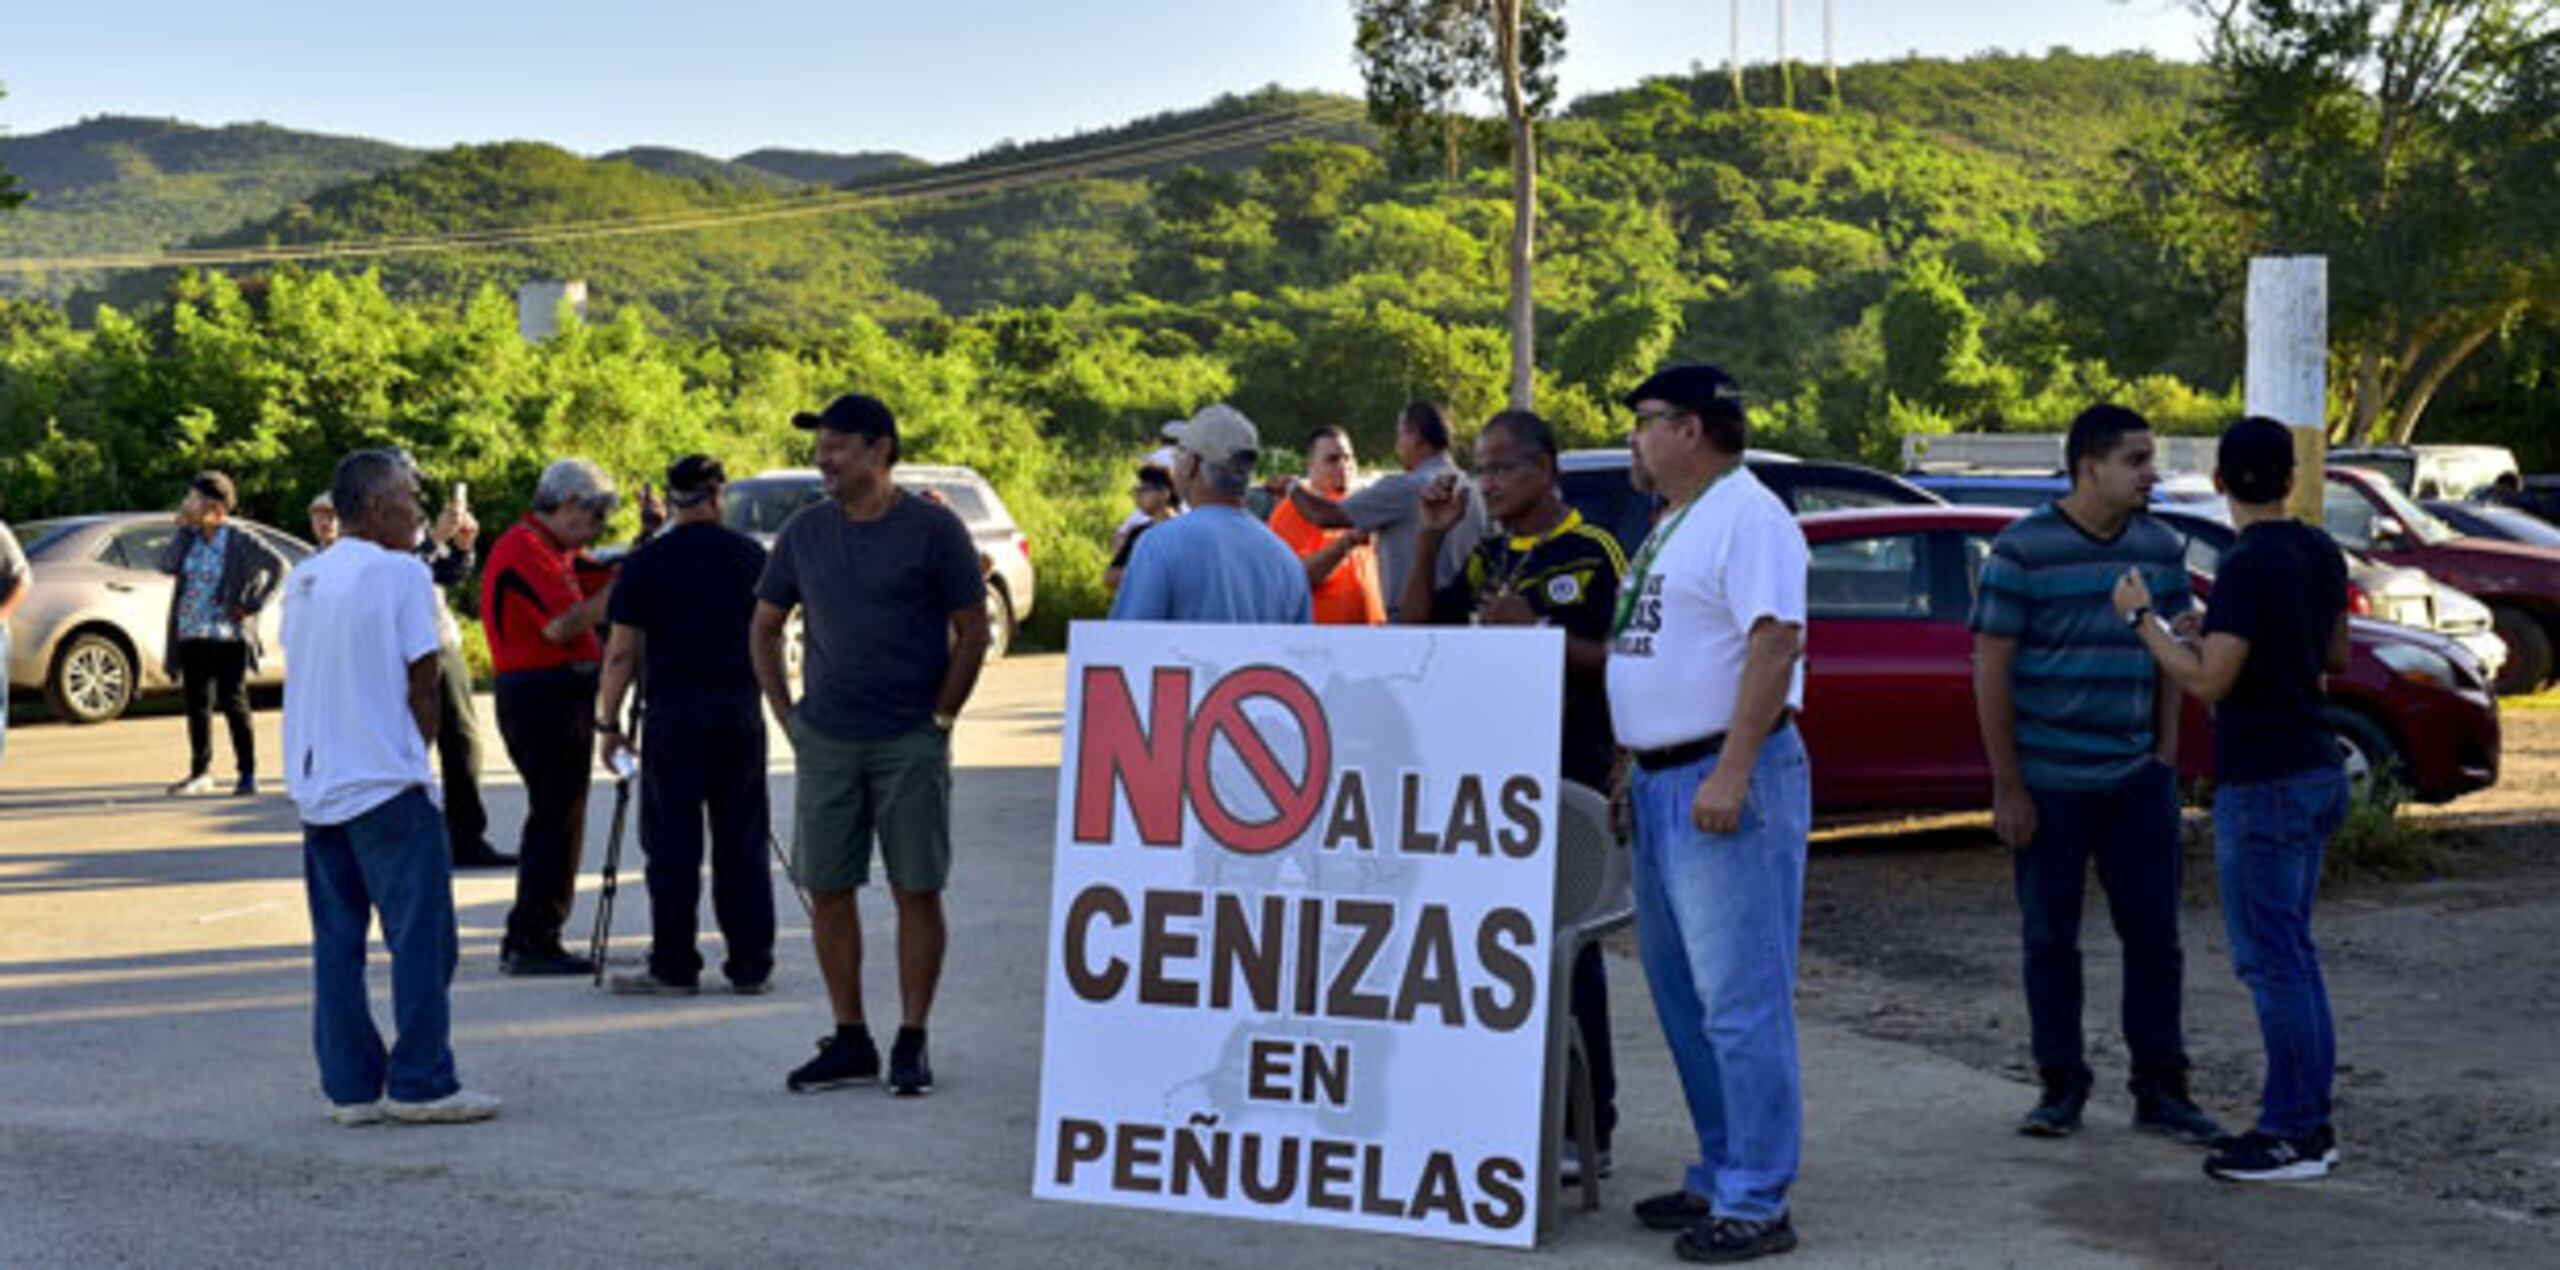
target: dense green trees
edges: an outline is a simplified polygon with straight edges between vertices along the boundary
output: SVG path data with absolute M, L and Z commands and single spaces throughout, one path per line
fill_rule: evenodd
M 1506 251 L 1516 220 L 1500 133 L 1462 137 L 1459 171 L 1401 160 L 1353 119 L 1356 105 L 1272 91 L 1070 142 L 1010 147 L 961 167 L 989 174 L 1032 163 L 1048 176 L 989 196 L 915 199 L 666 235 L 414 255 L 248 276 L 143 277 L 66 307 L 0 303 L 0 516 L 163 504 L 183 473 L 207 462 L 232 466 L 255 510 L 288 522 L 343 449 L 397 440 L 495 515 L 517 506 L 546 457 L 585 452 L 636 482 L 685 449 L 708 449 L 740 470 L 802 460 L 788 416 L 850 387 L 882 394 L 907 424 L 911 457 L 984 469 L 1030 532 L 1044 580 L 1033 640 L 1099 607 L 1102 552 L 1134 463 L 1165 421 L 1219 398 L 1240 404 L 1282 449 L 1319 423 L 1344 423 L 1371 462 L 1385 461 L 1396 407 L 1426 396 L 1480 421 L 1507 397 Z M 1578 101 L 1543 123 L 1536 211 L 1536 401 L 1575 444 L 1614 444 L 1626 423 L 1615 397 L 1668 358 L 1713 359 L 1741 378 L 1770 447 L 1891 462 L 1903 434 L 1954 429 L 2053 430 L 2094 398 L 2127 400 L 2170 429 L 2211 429 L 2236 410 L 2244 261 L 2268 245 L 2264 164 L 2219 120 L 2231 80 L 2146 58 L 2059 55 L 1847 67 L 1841 111 L 1735 110 L 1720 77 L 1669 78 Z M 318 194 L 224 236 L 237 244 L 285 243 L 786 207 L 791 195 L 510 144 L 461 148 Z M 2560 356 L 2545 274 L 2504 275 L 2474 256 L 2433 286 L 2518 285 L 2511 312 L 2435 389 L 2427 436 L 2482 436 L 2517 444 L 2530 466 L 2560 463 L 2545 433 Z M 2455 201 L 2519 268 L 2545 214 L 2513 196 L 2552 174 L 2560 75 L 2517 73 L 2460 126 L 2478 140 Z M 533 346 L 516 336 L 511 289 L 526 276 L 584 276 L 594 293 L 590 323 Z M 1314 123 L 1292 130 L 1264 126 L 1277 110 Z

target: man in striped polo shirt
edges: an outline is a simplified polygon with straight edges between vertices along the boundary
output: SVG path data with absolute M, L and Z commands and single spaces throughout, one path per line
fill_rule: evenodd
M 2061 1137 L 2076 1131 L 2094 1078 L 2082 1048 L 2083 986 L 2078 938 L 2087 869 L 2096 864 L 2123 953 L 2123 1016 L 2137 1128 L 2201 1145 L 2221 1131 L 2188 1097 L 2182 1026 L 2183 963 L 2178 930 L 2181 850 L 2174 762 L 2180 698 L 2110 602 L 2115 581 L 2130 567 L 2147 579 L 2160 615 L 2174 619 L 2191 607 L 2182 540 L 2144 514 L 2156 478 L 2153 436 L 2143 416 L 2121 406 L 2099 405 L 2075 418 L 2065 445 L 2071 492 L 2020 519 L 1999 535 L 1981 573 L 1970 625 L 1975 634 L 1977 710 L 1994 781 L 1995 830 L 2013 849 L 2032 1047 L 2044 1093 L 2019 1129 L 2030 1136 Z

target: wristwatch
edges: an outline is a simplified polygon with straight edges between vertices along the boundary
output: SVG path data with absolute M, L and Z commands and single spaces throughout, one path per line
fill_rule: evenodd
M 596 733 L 604 735 L 620 735 L 619 723 L 610 719 L 600 719 L 595 721 L 594 726 Z
M 2138 629 L 2144 621 L 2152 615 L 2153 611 L 2152 607 L 2146 604 L 2139 607 L 2131 613 L 2125 616 L 2124 623 L 2128 629 Z

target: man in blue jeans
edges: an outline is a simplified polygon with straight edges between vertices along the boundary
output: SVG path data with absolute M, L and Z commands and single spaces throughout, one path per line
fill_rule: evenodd
M 425 520 L 415 471 L 393 451 L 352 453 L 337 465 L 332 490 L 344 537 L 290 575 L 282 633 L 292 667 L 285 695 L 284 770 L 304 828 L 306 891 L 313 932 L 315 1049 L 332 1117 L 340 1125 L 469 1122 L 495 1116 L 499 1100 L 461 1088 L 449 1043 L 449 986 L 458 956 L 451 859 L 429 759 L 441 702 L 436 609 L 428 568 L 412 552 Z M 387 1050 L 371 1015 L 365 979 L 367 928 L 377 912 L 390 955 L 397 1040 Z
M 1635 762 L 1631 786 L 1639 952 L 1691 1115 L 1699 1152 L 1678 1190 L 1640 1201 L 1635 1214 L 1649 1228 L 1680 1231 L 1673 1248 L 1682 1258 L 1721 1264 L 1789 1251 L 1797 1245 L 1787 1199 L 1801 1157 L 1802 1105 L 1793 1002 L 1811 805 L 1808 760 L 1791 718 L 1802 703 L 1807 544 L 1785 506 L 1742 465 L 1748 430 L 1738 387 L 1719 369 L 1698 364 L 1662 370 L 1626 397 L 1637 418 L 1630 441 L 1634 482 L 1664 498 L 1667 508 L 1632 562 L 1611 621 L 1606 694 L 1615 734 Z
M 2135 634 L 2110 608 L 2108 588 L 2129 568 L 2148 576 L 2165 617 L 2189 607 L 2181 539 L 2143 513 L 2156 478 L 2149 424 L 2130 409 L 2102 404 L 2081 412 L 2065 440 L 2072 490 L 2002 530 L 1980 572 L 1974 609 L 1976 708 L 1994 784 L 1994 828 L 2011 847 L 2020 908 L 2031 1047 L 2043 1092 L 2018 1129 L 2031 1137 L 2063 1137 L 2077 1131 L 2094 1079 L 2082 1045 L 2083 984 L 2078 938 L 2087 875 L 2094 860 L 2123 952 L 2123 1016 L 2137 1129 L 2201 1145 L 2221 1131 L 2189 1098 L 2182 1026 L 2183 962 L 2178 930 L 2181 852 L 2174 764 L 2179 695 L 2163 686 Z
M 2138 575 L 2126 574 L 2114 586 L 2114 605 L 2164 672 L 2187 691 L 2215 705 L 2216 849 L 2223 906 L 2237 974 L 2251 991 L 2268 1059 L 2261 1112 L 2253 1131 L 2217 1142 L 2204 1167 L 2209 1176 L 2236 1181 L 2308 1180 L 2326 1175 L 2338 1159 L 2330 1112 L 2336 1060 L 2332 1018 L 2309 926 L 2326 844 L 2344 818 L 2349 794 L 2338 743 L 2325 715 L 2321 675 L 2347 669 L 2349 642 L 2346 571 L 2337 545 L 2321 530 L 2289 519 L 2285 506 L 2295 466 L 2291 435 L 2281 423 L 2253 416 L 2229 428 L 2219 444 L 2216 482 L 2227 497 L 2238 537 L 2222 557 L 2200 647 L 2184 643 L 2157 619 L 2149 589 Z

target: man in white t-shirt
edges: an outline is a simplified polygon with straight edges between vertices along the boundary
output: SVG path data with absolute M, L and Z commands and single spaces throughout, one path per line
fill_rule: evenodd
M 1807 756 L 1791 720 L 1800 705 L 1808 546 L 1784 505 L 1743 466 L 1748 427 L 1737 385 L 1719 369 L 1693 364 L 1660 371 L 1625 398 L 1637 417 L 1631 439 L 1633 479 L 1665 500 L 1653 533 L 1634 556 L 1613 623 L 1606 686 L 1617 740 L 1631 752 L 1639 953 L 1688 1103 L 1700 1150 L 1680 1190 L 1640 1201 L 1635 1212 L 1647 1227 L 1680 1231 L 1676 1250 L 1686 1259 L 1727 1262 L 1783 1252 L 1796 1246 L 1786 1198 L 1800 1162 L 1802 1123 L 1794 991 L 1811 802 Z
M 415 469 L 395 451 L 367 450 L 348 455 L 336 468 L 331 495 L 343 536 L 288 577 L 282 623 L 288 666 L 284 716 L 285 773 L 304 828 L 306 892 L 313 934 L 316 1054 L 333 1119 L 340 1124 L 467 1122 L 496 1115 L 498 1099 L 461 1088 L 450 1047 L 449 985 L 459 955 L 450 854 L 428 755 L 440 712 L 437 606 L 427 566 L 414 554 L 425 522 Z M 396 1040 L 387 1050 L 370 1012 L 364 965 L 368 927 L 377 912 L 390 955 Z

